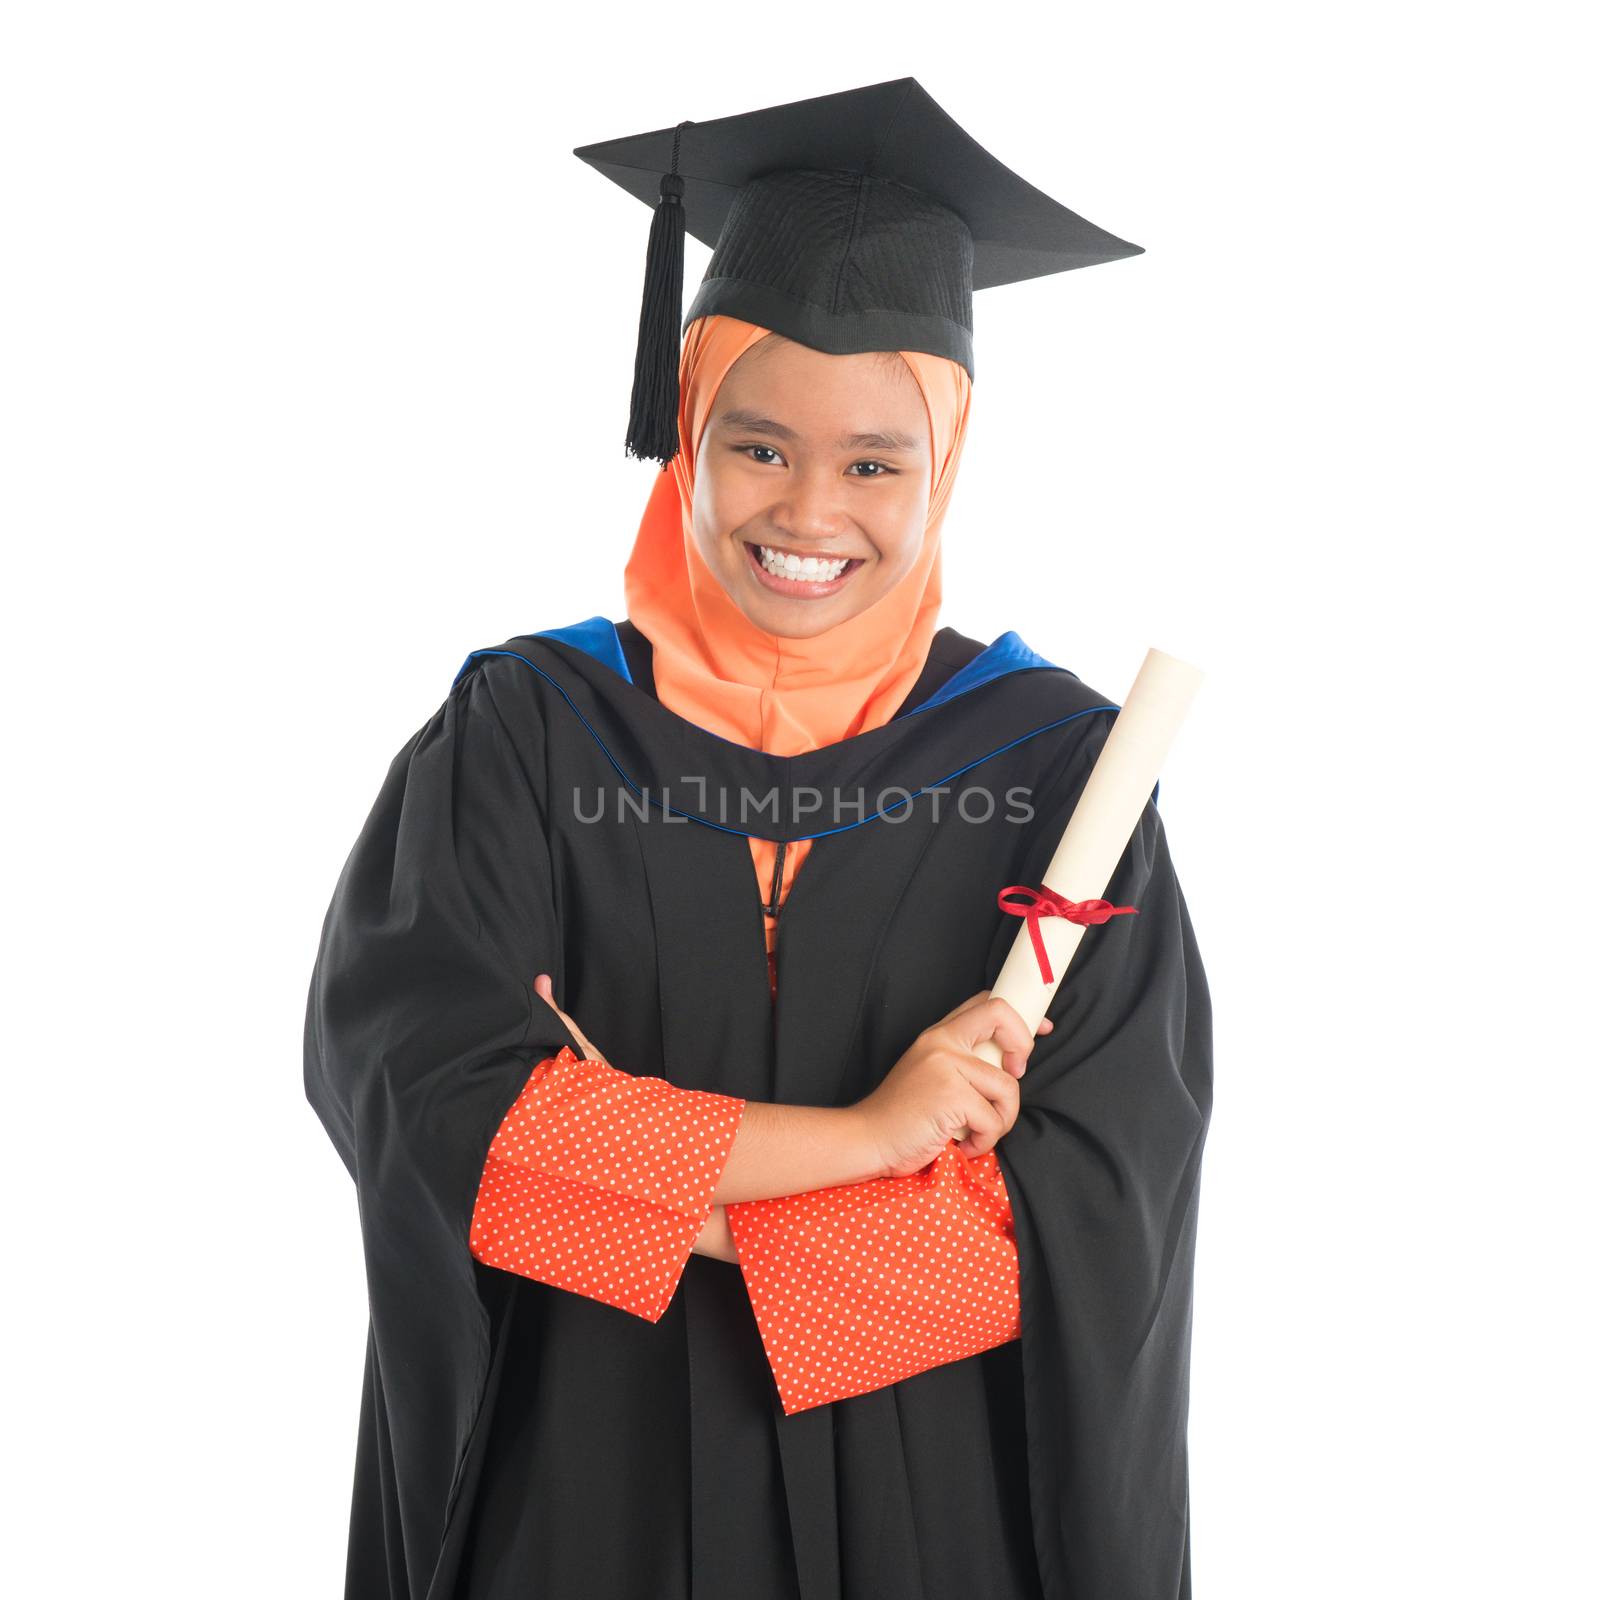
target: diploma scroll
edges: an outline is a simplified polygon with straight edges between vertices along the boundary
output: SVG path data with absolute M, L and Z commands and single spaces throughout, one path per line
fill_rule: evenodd
M 1101 899 L 1135 831 L 1175 735 L 1204 676 L 1200 669 L 1151 647 L 1120 710 L 1044 876 L 1043 886 L 1072 901 Z M 991 992 L 1016 1008 L 1031 1033 L 1036 1032 L 1086 930 L 1085 926 L 1056 914 L 1037 918 L 1053 979 L 1044 981 L 1028 923 L 1022 923 Z M 992 1039 L 978 1044 L 975 1052 L 994 1065 L 1001 1064 L 1001 1051 Z

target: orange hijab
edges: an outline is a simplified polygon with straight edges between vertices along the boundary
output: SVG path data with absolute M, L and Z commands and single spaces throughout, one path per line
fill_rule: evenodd
M 749 747 L 785 756 L 804 753 L 886 724 L 904 701 L 926 663 L 942 600 L 940 534 L 960 458 L 970 411 L 971 380 L 960 363 L 919 351 L 900 352 L 921 389 L 930 425 L 934 467 L 924 542 L 915 565 L 895 587 L 868 609 L 811 639 L 789 639 L 757 629 L 740 611 L 698 553 L 691 528 L 696 457 L 720 385 L 738 358 L 770 330 L 735 318 L 715 315 L 695 319 L 686 333 L 680 359 L 679 452 L 656 479 L 624 574 L 627 616 L 652 643 L 655 690 L 661 703 L 702 728 Z M 775 845 L 753 837 L 749 840 L 764 901 L 771 898 Z M 812 841 L 801 841 L 785 847 L 783 881 L 775 887 L 780 904 Z M 769 961 L 775 941 L 775 919 L 767 917 Z
M 653 645 L 656 692 L 662 703 L 699 726 L 747 746 L 782 755 L 800 754 L 887 723 L 908 694 L 926 662 L 941 604 L 940 531 L 954 482 L 969 415 L 971 382 L 960 363 L 915 351 L 901 352 L 922 392 L 930 424 L 934 466 L 924 544 L 915 565 L 893 589 L 867 610 L 810 639 L 790 639 L 764 632 L 749 622 L 699 555 L 691 529 L 696 457 L 720 384 L 739 357 L 770 330 L 717 314 L 694 320 L 685 337 L 680 362 L 680 450 L 654 484 L 625 573 L 626 614 Z

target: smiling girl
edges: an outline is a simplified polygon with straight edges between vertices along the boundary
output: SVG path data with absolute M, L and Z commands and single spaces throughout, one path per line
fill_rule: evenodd
M 1154 795 L 1105 894 L 1139 912 L 1091 930 L 1036 1037 L 989 989 L 1014 932 L 996 893 L 1040 879 L 1116 716 L 1116 705 L 1008 632 L 986 645 L 942 624 L 941 542 L 972 405 L 971 290 L 1134 252 L 988 158 L 910 79 L 578 152 L 643 198 L 658 184 L 632 441 L 666 441 L 625 574 L 627 616 L 547 628 L 468 655 L 444 703 L 397 755 L 328 908 L 307 1010 L 306 1090 L 358 1186 L 371 1311 L 347 1593 L 363 1596 L 641 1600 L 1184 1600 L 1190 1590 L 1185 1432 L 1197 1188 L 1210 1104 L 1210 1008 L 1204 973 Z M 678 341 L 683 229 L 716 245 Z

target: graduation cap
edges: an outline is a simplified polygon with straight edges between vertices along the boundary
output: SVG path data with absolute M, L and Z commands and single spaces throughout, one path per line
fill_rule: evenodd
M 573 153 L 655 210 L 650 233 L 626 450 L 668 464 L 677 451 L 678 374 L 681 334 L 696 317 L 717 313 L 748 321 L 830 354 L 911 348 L 954 359 L 973 374 L 972 291 L 1135 255 L 1143 251 L 1084 219 L 1029 184 L 981 147 L 910 77 L 735 115 L 578 147 Z M 714 249 L 691 307 L 681 320 L 684 231 Z

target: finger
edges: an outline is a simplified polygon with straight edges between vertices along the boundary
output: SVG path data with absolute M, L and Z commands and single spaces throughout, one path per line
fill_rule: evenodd
M 1008 1127 L 1020 1104 L 1020 1090 L 1015 1076 L 1002 1068 L 994 1066 L 975 1054 L 957 1058 L 958 1068 L 974 1091 L 1004 1119 Z
M 964 1111 L 966 1130 L 965 1136 L 957 1140 L 957 1148 L 970 1159 L 988 1152 L 998 1140 L 1004 1128 L 1003 1120 L 981 1094 L 975 1093 Z
M 1009 1133 L 1018 1120 L 1021 1106 L 1020 1092 L 1014 1079 L 1009 1085 L 1010 1091 L 1004 1099 L 995 1103 L 995 1107 L 1001 1118 L 1001 1126 L 997 1135 L 997 1140 Z
M 992 997 L 990 1005 L 998 1014 L 994 1037 L 1006 1047 L 1026 1051 L 1031 1050 L 1036 1030 L 1031 1029 L 1025 1020 L 1012 1004 L 1000 997 Z
M 1016 1010 L 1003 1000 L 991 998 L 954 1021 L 950 1027 L 967 1051 L 972 1052 L 978 1044 L 992 1039 L 1002 1054 L 1002 1067 L 1014 1076 L 1020 1076 L 1025 1067 L 1035 1039 Z
M 534 981 L 534 989 L 552 1008 L 579 1043 L 586 1059 L 605 1061 L 578 1025 L 575 1019 L 563 1010 L 554 1000 L 549 974 L 539 974 Z
M 554 999 L 552 982 L 548 974 L 539 974 L 534 981 L 533 986 L 534 990 L 571 1030 L 575 1031 L 572 1020 L 561 1008 Z
M 604 1061 L 603 1057 L 577 1024 L 576 1020 L 564 1012 L 558 1012 L 572 1033 L 580 1042 L 586 1059 Z
M 587 1043 L 572 1017 L 557 1004 L 551 991 L 550 981 L 547 975 L 541 975 L 534 983 L 535 990 L 557 1015 L 572 1033 L 587 1047 Z
M 1050 1033 L 1054 1028 L 1054 1021 L 1047 1017 L 1042 1019 L 1036 1033 L 1041 1036 Z
M 989 1036 L 1002 1052 L 1002 1065 L 1016 1077 L 1020 1077 L 1025 1069 L 1035 1041 L 1035 1035 L 1015 1009 L 1003 1000 L 996 998 L 989 1003 L 994 1016 L 993 1033 Z

